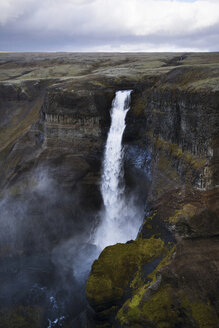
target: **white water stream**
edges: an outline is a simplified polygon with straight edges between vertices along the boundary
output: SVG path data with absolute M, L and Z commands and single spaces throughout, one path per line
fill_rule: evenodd
M 101 222 L 95 234 L 94 243 L 101 249 L 109 245 L 115 244 L 119 242 L 123 243 L 131 239 L 135 239 L 141 223 L 142 218 L 137 215 L 137 211 L 132 198 L 127 199 L 124 194 L 124 183 L 122 138 L 125 128 L 125 121 L 126 115 L 130 107 L 131 90 L 127 91 L 118 91 L 113 102 L 111 112 L 111 126 L 109 131 L 104 154 L 102 179 L 101 180 L 101 191 L 103 199 L 104 207 L 103 211 L 101 213 Z

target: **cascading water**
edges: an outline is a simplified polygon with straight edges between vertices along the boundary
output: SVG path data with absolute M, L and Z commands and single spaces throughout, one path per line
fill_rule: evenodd
M 131 198 L 127 199 L 124 194 L 123 153 L 122 138 L 125 127 L 125 118 L 130 106 L 131 90 L 125 91 L 118 91 L 113 102 L 111 112 L 111 125 L 106 143 L 103 164 L 103 170 L 101 182 L 101 191 L 104 205 L 104 209 L 101 213 L 101 222 L 96 232 L 94 240 L 95 244 L 101 249 L 107 246 L 119 242 L 123 242 L 136 238 L 141 222 L 141 216 L 136 215 L 136 209 Z

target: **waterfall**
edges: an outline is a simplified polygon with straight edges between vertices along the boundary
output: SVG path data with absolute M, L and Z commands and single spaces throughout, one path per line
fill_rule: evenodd
M 140 220 L 136 214 L 136 209 L 131 198 L 127 199 L 124 194 L 124 183 L 122 138 L 125 128 L 125 118 L 127 113 L 130 108 L 131 89 L 126 91 L 118 91 L 113 101 L 111 112 L 111 124 L 106 143 L 102 168 L 101 191 L 104 207 L 100 214 L 101 222 L 95 234 L 95 244 L 101 249 L 107 246 L 120 242 L 125 242 L 136 237 L 140 224 Z

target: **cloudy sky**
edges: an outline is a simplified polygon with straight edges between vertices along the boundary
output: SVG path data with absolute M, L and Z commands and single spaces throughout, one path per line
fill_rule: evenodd
M 0 51 L 219 51 L 219 0 L 0 0 Z

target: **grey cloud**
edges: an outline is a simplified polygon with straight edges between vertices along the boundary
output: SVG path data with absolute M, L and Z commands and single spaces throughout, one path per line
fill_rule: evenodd
M 219 27 L 218 21 L 219 13 L 219 2 L 207 0 L 206 1 L 198 0 L 192 3 L 186 3 L 179 2 L 181 12 L 177 13 L 176 1 L 164 0 L 136 0 L 120 1 L 116 6 L 116 1 L 84 0 L 54 0 L 51 5 L 51 1 L 21 0 L 17 1 L 11 0 L 14 4 L 6 14 L 0 14 L 1 29 L 0 44 L 0 50 L 17 51 L 99 51 L 103 50 L 124 51 L 163 51 L 171 50 L 188 51 L 192 50 L 209 51 L 218 51 Z M 163 2 L 167 7 L 165 15 L 159 7 Z M 206 20 L 202 18 L 206 11 Z M 163 14 L 166 20 L 162 20 Z M 218 13 L 214 10 L 218 9 Z

